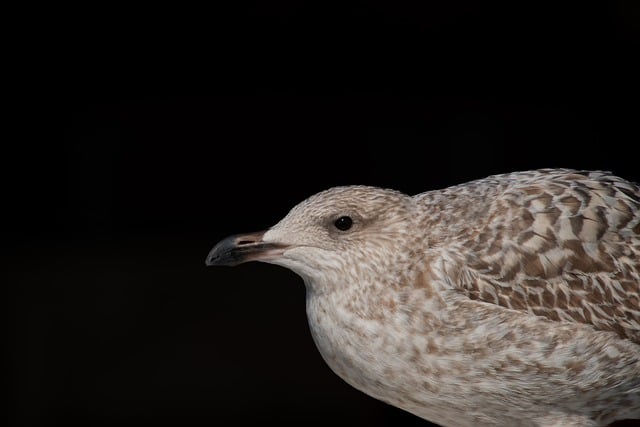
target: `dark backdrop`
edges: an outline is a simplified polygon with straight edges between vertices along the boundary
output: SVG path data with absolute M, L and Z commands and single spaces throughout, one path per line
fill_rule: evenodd
M 295 203 L 320 190 L 340 184 L 366 184 L 395 188 L 412 194 L 502 172 L 544 167 L 604 169 L 640 182 L 637 147 L 640 137 L 637 102 L 639 14 L 632 2 L 612 1 L 601 7 L 534 4 L 508 8 L 456 1 L 427 5 L 381 1 L 343 2 L 333 7 L 324 2 L 278 1 L 209 9 L 115 6 L 28 11 L 19 38 L 18 80 L 10 82 L 20 95 L 11 108 L 20 131 L 9 141 L 6 213 L 12 214 L 3 248 L 8 289 L 10 422 L 16 425 L 205 425 L 279 422 L 366 425 L 427 425 L 420 420 L 352 390 L 328 369 L 315 349 L 306 324 L 303 283 L 295 274 L 278 267 L 255 263 L 236 268 L 205 269 L 204 258 L 215 242 L 229 234 L 263 229 L 277 222 Z

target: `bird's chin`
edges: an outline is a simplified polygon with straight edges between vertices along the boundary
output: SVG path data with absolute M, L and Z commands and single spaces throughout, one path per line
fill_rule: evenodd
M 318 275 L 318 269 L 313 264 L 313 260 L 308 260 L 308 249 L 301 249 L 297 247 L 292 247 L 282 252 L 280 256 L 269 259 L 262 259 L 261 262 L 277 265 L 288 269 L 299 275 L 306 281 L 311 280 Z
M 306 263 L 297 256 L 294 249 L 289 249 L 282 252 L 279 256 L 260 260 L 261 261 L 267 263 L 281 266 L 292 270 L 296 272 L 301 269 L 303 270 L 307 268 Z

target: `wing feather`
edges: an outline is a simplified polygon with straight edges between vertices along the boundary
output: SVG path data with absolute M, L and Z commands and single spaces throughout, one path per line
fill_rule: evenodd
M 597 329 L 611 331 L 640 344 L 640 186 L 605 172 L 588 172 L 554 169 L 499 175 L 439 191 L 424 193 L 415 197 L 416 202 L 425 208 L 424 226 L 429 228 L 430 249 L 446 265 L 448 285 L 473 299 L 531 313 L 554 320 L 586 323 Z

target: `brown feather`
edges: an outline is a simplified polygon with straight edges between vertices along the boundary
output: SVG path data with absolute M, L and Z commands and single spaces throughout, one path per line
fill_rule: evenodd
M 451 280 L 450 285 L 472 299 L 530 313 L 557 321 L 588 323 L 595 329 L 611 331 L 636 343 L 640 340 L 640 187 L 604 172 L 579 172 L 567 170 L 541 170 L 495 176 L 442 190 L 424 193 L 415 197 L 419 204 L 432 205 L 422 225 L 432 229 L 433 241 L 438 243 L 434 250 L 440 251 L 449 271 L 459 271 L 451 277 L 465 277 L 464 281 Z M 431 212 L 439 210 L 437 217 L 447 217 L 446 209 L 459 221 L 443 226 Z M 439 202 L 443 197 L 448 199 L 446 205 Z M 468 218 L 459 218 L 461 212 Z

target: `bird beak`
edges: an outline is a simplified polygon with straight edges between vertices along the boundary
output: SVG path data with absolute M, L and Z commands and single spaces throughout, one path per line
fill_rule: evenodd
M 254 233 L 242 234 L 231 236 L 219 242 L 209 253 L 204 264 L 208 266 L 232 266 L 251 261 L 268 261 L 281 256 L 288 246 L 281 244 L 266 242 L 263 241 L 264 231 Z

